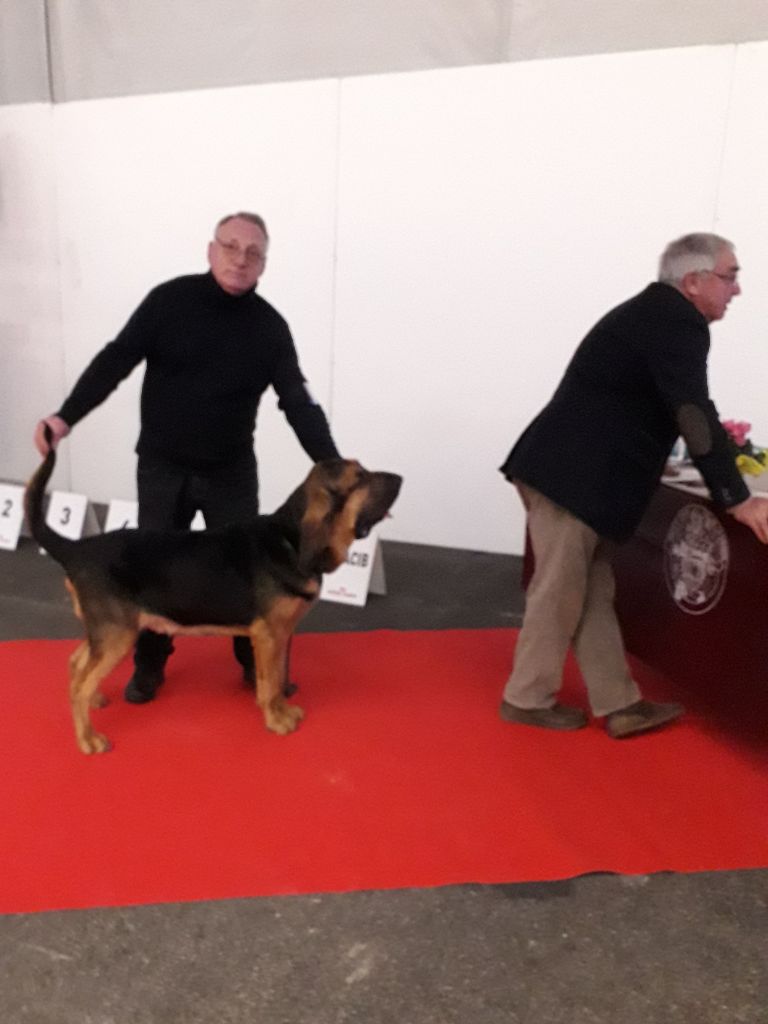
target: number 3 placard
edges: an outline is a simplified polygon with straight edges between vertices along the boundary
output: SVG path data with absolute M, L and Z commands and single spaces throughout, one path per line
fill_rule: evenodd
M 58 491 L 52 491 L 46 517 L 47 524 L 58 533 L 73 540 L 77 540 L 82 536 L 88 503 L 86 495 Z

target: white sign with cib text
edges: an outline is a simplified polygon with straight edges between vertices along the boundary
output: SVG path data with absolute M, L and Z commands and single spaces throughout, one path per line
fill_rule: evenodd
M 348 551 L 346 561 L 333 572 L 323 576 L 320 594 L 320 599 L 364 607 L 368 593 L 386 594 L 386 586 L 382 554 L 378 538 L 371 533 L 367 538 L 353 542 Z
M 0 484 L 0 549 L 16 550 L 23 522 L 23 499 L 24 489 L 21 485 L 5 484 Z

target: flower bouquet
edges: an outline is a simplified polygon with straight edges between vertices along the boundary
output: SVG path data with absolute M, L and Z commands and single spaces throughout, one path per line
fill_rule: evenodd
M 722 424 L 728 435 L 732 445 L 737 466 L 742 474 L 757 477 L 764 473 L 768 468 L 768 450 L 754 445 L 748 436 L 751 426 L 748 422 L 729 420 L 723 420 Z

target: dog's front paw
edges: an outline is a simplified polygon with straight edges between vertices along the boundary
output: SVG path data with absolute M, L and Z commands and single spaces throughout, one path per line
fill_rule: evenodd
M 110 742 L 106 736 L 97 732 L 93 732 L 81 738 L 78 742 L 79 749 L 85 754 L 98 754 L 108 752 L 111 748 Z
M 295 730 L 304 715 L 303 709 L 295 705 L 283 704 L 270 709 L 265 714 L 265 723 L 268 729 L 280 735 L 285 735 Z

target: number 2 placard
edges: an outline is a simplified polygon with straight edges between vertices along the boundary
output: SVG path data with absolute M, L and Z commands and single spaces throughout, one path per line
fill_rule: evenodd
M 8 484 L 0 484 L 0 549 L 16 550 L 23 520 L 23 498 L 24 488 L 18 485 Z

